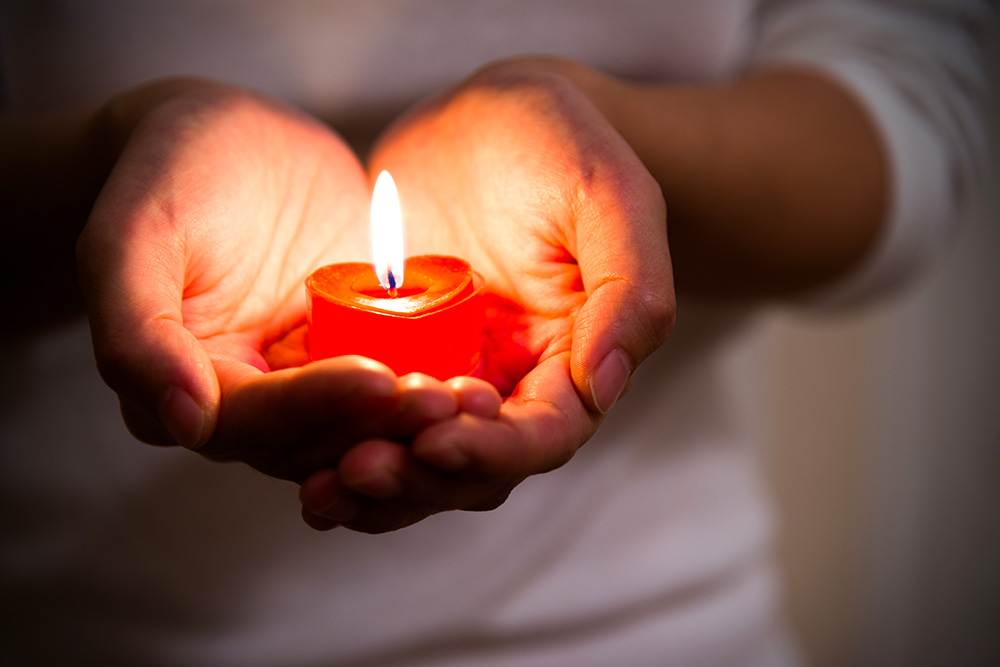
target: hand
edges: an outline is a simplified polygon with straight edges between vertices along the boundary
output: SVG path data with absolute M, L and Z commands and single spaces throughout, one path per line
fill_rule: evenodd
M 344 451 L 359 440 L 375 437 L 405 438 L 431 422 L 457 413 L 460 398 L 438 381 L 416 374 L 400 380 L 381 364 L 352 356 L 301 366 L 306 360 L 302 326 L 305 317 L 304 278 L 317 265 L 367 256 L 369 191 L 367 176 L 349 148 L 328 129 L 303 114 L 268 99 L 220 85 L 195 81 L 167 81 L 126 93 L 105 107 L 103 121 L 122 136 L 124 147 L 78 243 L 79 274 L 88 303 L 96 359 L 103 378 L 119 395 L 125 423 L 137 438 L 153 444 L 183 444 L 213 458 L 243 460 L 269 475 L 300 481 L 317 468 L 335 465 Z
M 624 389 L 635 368 L 666 339 L 673 323 L 674 299 L 663 200 L 658 186 L 637 157 L 583 93 L 559 75 L 510 62 L 484 70 L 446 95 L 414 110 L 382 137 L 373 154 L 370 172 L 389 169 L 398 184 L 411 253 L 451 253 L 467 259 L 484 275 L 493 305 L 487 324 L 483 377 L 506 393 L 512 391 L 495 418 L 466 412 L 428 426 L 408 447 L 388 439 L 373 439 L 347 451 L 337 470 L 324 470 L 307 479 L 301 491 L 305 519 L 317 529 L 339 524 L 373 533 L 399 528 L 446 509 L 494 509 L 525 478 L 563 465 L 590 436 Z

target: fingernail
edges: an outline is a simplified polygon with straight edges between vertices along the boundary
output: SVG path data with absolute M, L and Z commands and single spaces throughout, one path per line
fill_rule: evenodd
M 158 413 L 159 418 L 179 445 L 192 449 L 198 446 L 200 442 L 205 416 L 201 408 L 188 393 L 178 387 L 172 387 L 167 393 L 161 403 Z
M 596 370 L 591 376 L 589 383 L 593 401 L 599 412 L 604 415 L 611 409 L 622 393 L 632 372 L 631 366 L 623 351 L 619 349 L 615 349 L 604 358 Z

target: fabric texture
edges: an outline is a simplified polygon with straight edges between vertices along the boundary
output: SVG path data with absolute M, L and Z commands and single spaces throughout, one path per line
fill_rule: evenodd
M 771 557 L 772 517 L 756 461 L 757 450 L 741 430 L 726 353 L 747 325 L 749 313 L 688 302 L 671 341 L 641 368 L 635 385 L 597 434 L 565 468 L 526 482 L 495 512 L 443 514 L 388 536 L 312 532 L 299 521 L 295 486 L 266 478 L 244 466 L 212 464 L 186 451 L 140 446 L 124 431 L 113 394 L 99 382 L 83 323 L 7 350 L 0 434 L 0 494 L 4 526 L 0 540 L 0 662 L 43 665 L 88 655 L 98 664 L 229 665 L 476 665 L 793 665 L 798 659 L 785 631 Z M 837 298 L 861 299 L 919 268 L 952 232 L 976 179 L 982 143 L 981 75 L 969 24 L 985 20 L 985 4 L 970 2 L 767 2 L 704 0 L 601 2 L 501 2 L 488 5 L 435 1 L 272 2 L 227 0 L 141 3 L 59 1 L 37 5 L 15 1 L 5 9 L 5 55 L 11 104 L 33 109 L 92 102 L 151 77 L 195 73 L 259 88 L 329 116 L 387 108 L 447 84 L 489 60 L 521 52 L 555 52 L 616 73 L 670 80 L 724 80 L 749 68 L 790 65 L 820 68 L 855 92 L 881 130 L 892 169 L 893 194 L 887 232 L 866 266 L 847 280 Z

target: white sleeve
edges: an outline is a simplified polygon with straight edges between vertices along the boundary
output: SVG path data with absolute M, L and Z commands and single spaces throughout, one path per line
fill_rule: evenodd
M 875 294 L 921 267 L 945 245 L 981 190 L 987 151 L 987 114 L 989 81 L 983 49 L 997 20 L 987 1 L 971 0 L 781 0 L 763 3 L 752 66 L 793 65 L 817 68 L 835 78 L 856 96 L 869 113 L 881 135 L 890 170 L 890 192 L 883 234 L 864 264 L 833 291 L 832 301 L 853 300 Z

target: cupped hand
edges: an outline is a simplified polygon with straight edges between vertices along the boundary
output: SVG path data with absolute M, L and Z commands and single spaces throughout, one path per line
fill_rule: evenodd
M 457 413 L 459 400 L 440 382 L 420 375 L 399 379 L 383 365 L 353 356 L 307 364 L 302 326 L 305 318 L 304 278 L 323 263 L 367 257 L 369 180 L 351 150 L 331 131 L 305 114 L 262 96 L 208 82 L 171 79 L 124 94 L 106 105 L 101 119 L 110 135 L 121 135 L 122 153 L 97 201 L 78 245 L 79 274 L 87 301 L 96 358 L 101 375 L 119 395 L 125 423 L 140 440 L 156 444 L 183 444 L 213 458 L 242 460 L 271 475 L 300 481 L 317 468 L 335 465 L 345 450 L 358 441 L 375 437 L 406 438 L 433 421 Z
M 626 387 L 636 367 L 664 341 L 672 326 L 675 300 L 666 235 L 666 212 L 660 188 L 628 145 L 579 89 L 558 73 L 514 61 L 487 68 L 444 95 L 412 110 L 381 138 L 373 153 L 369 171 L 390 170 L 398 184 L 411 254 L 430 252 L 462 256 L 485 276 L 489 298 L 483 376 L 507 395 L 496 417 L 466 411 L 430 425 L 409 446 L 375 437 L 348 451 L 337 470 L 327 469 L 307 479 L 301 491 L 304 516 L 309 524 L 323 529 L 339 524 L 371 533 L 403 527 L 439 511 L 490 509 L 502 503 L 513 488 L 530 475 L 549 471 L 567 462 L 592 433 Z

